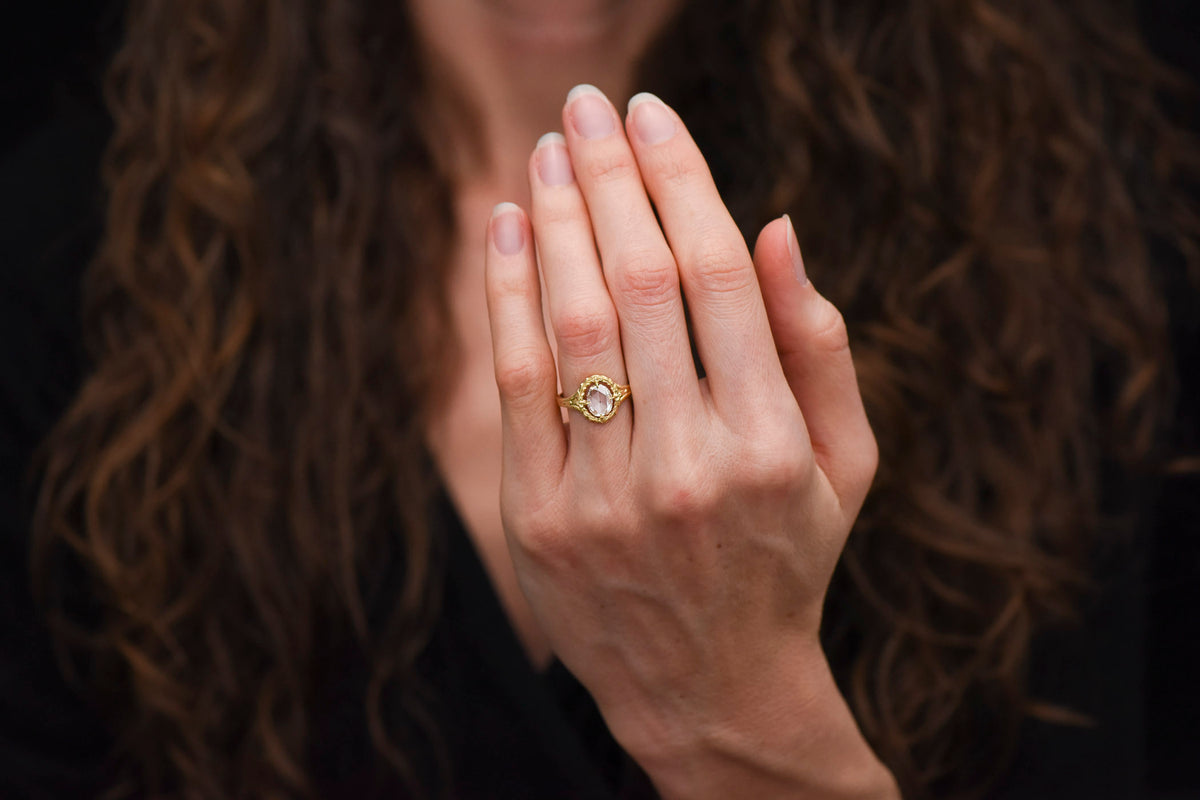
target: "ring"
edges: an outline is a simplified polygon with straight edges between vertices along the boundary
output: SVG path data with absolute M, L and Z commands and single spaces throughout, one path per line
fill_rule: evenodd
M 575 393 L 569 396 L 558 395 L 558 406 L 576 410 L 591 422 L 604 424 L 613 418 L 622 402 L 630 396 L 631 392 L 629 385 L 622 385 L 603 375 L 594 375 L 585 379 L 579 386 Z

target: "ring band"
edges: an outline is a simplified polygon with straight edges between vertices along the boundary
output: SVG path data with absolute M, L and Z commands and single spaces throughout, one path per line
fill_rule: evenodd
M 631 393 L 629 385 L 622 385 L 603 375 L 592 375 L 581 382 L 575 393 L 569 396 L 558 395 L 558 406 L 576 410 L 591 422 L 603 424 L 612 419 L 623 401 L 627 399 Z

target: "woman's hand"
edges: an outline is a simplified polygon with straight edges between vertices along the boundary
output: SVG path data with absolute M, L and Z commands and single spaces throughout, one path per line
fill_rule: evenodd
M 531 159 L 532 208 L 528 218 L 513 205 L 498 206 L 488 228 L 487 287 L 504 434 L 503 520 L 521 585 L 557 655 L 592 693 L 615 737 L 643 764 L 665 797 L 894 796 L 895 785 L 866 745 L 832 680 L 818 640 L 822 604 L 832 570 L 873 477 L 878 451 L 860 399 L 841 315 L 807 283 L 790 222 L 780 219 L 763 229 L 753 260 L 715 188 L 703 158 L 676 114 L 647 94 L 632 101 L 625 131 L 609 100 L 591 87 L 578 87 L 564 108 L 565 137 L 545 136 Z M 573 410 L 565 427 L 555 398 L 598 372 L 632 388 L 631 398 L 608 423 L 596 424 Z M 557 368 L 545 330 L 538 272 L 539 259 L 557 348 Z M 697 378 L 681 296 L 688 299 L 696 345 L 707 377 Z

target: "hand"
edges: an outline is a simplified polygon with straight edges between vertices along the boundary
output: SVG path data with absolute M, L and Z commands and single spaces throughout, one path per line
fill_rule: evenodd
M 592 693 L 615 737 L 648 771 L 664 795 L 772 796 L 749 787 L 819 796 L 889 794 L 895 787 L 861 737 L 831 678 L 818 639 L 822 605 L 832 571 L 873 477 L 878 451 L 861 403 L 841 316 L 806 280 L 789 220 L 776 221 L 763 229 L 753 260 L 713 184 L 707 165 L 677 115 L 650 95 L 635 97 L 625 129 L 605 96 L 585 86 L 572 92 L 564 111 L 565 137 L 545 136 L 530 160 L 531 214 L 507 204 L 498 206 L 488 227 L 487 292 L 503 418 L 502 516 L 521 585 L 557 655 Z M 632 398 L 607 424 L 597 424 L 572 411 L 565 427 L 555 397 L 597 372 L 632 386 Z M 544 327 L 537 266 L 539 258 L 557 347 L 557 367 Z M 705 379 L 697 379 L 680 292 L 687 296 Z

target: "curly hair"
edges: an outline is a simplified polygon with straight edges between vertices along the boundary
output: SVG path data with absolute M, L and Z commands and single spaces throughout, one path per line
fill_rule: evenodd
M 86 327 L 94 368 L 46 446 L 32 570 L 69 665 L 113 711 L 125 780 L 114 792 L 200 798 L 313 796 L 315 787 L 306 759 L 322 641 L 344 629 L 374 669 L 365 704 L 373 744 L 415 795 L 429 791 L 407 744 L 437 740 L 414 667 L 437 618 L 441 568 L 427 504 L 436 488 L 424 440 L 430 412 L 417 388 L 440 385 L 455 357 L 443 265 L 454 236 L 454 174 L 421 107 L 429 94 L 405 5 L 394 0 L 137 0 L 107 82 L 115 128 L 104 166 L 109 198 L 105 237 L 86 279 Z M 881 469 L 830 590 L 823 637 L 858 722 L 909 797 L 968 797 L 982 792 L 1029 713 L 1072 720 L 1028 695 L 1026 673 L 1032 636 L 1072 616 L 1102 541 L 1113 535 L 1099 484 L 1104 463 L 1148 464 L 1170 412 L 1171 369 L 1161 272 L 1148 255 L 1151 241 L 1164 241 L 1194 266 L 1200 222 L 1187 198 L 1200 172 L 1195 143 L 1163 111 L 1159 96 L 1184 84 L 1145 52 L 1120 8 L 1079 0 L 728 0 L 685 6 L 641 64 L 641 84 L 677 107 L 709 158 L 728 205 L 746 233 L 785 211 L 795 221 L 812 280 L 845 312 L 865 402 L 880 445 Z M 382 620 L 372 613 L 390 561 L 402 565 L 401 593 Z M 399 700 L 404 728 L 389 727 L 379 709 L 384 693 Z

